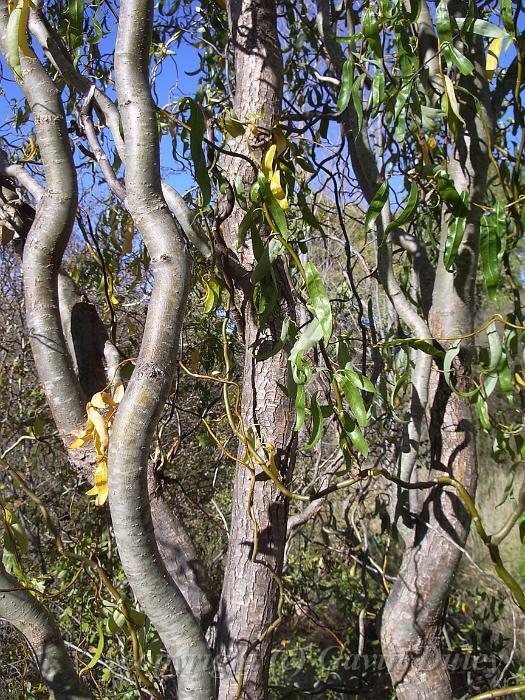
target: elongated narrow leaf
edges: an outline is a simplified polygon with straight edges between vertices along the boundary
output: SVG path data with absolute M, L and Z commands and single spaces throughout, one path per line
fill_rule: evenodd
M 460 18 L 456 18 L 457 26 L 461 29 L 465 28 L 466 30 L 478 35 L 490 38 L 498 38 L 505 35 L 505 30 L 485 20 L 480 19 Z
M 325 288 L 318 271 L 312 263 L 308 262 L 305 267 L 306 281 L 309 299 L 308 308 L 319 322 L 323 331 L 323 337 L 326 344 L 332 335 L 332 314 L 330 302 Z
M 380 186 L 370 204 L 365 220 L 365 231 L 369 231 L 372 226 L 380 214 L 387 201 L 389 190 L 388 182 L 385 180 Z
M 441 198 L 445 201 L 453 215 L 457 217 L 466 217 L 469 212 L 469 199 L 465 194 L 461 194 L 457 191 L 451 178 L 445 171 L 441 171 L 437 176 L 436 185 Z
M 406 135 L 406 105 L 412 89 L 412 82 L 409 81 L 403 85 L 397 94 L 394 110 L 394 125 L 395 123 L 394 137 L 399 143 L 403 143 Z
M 466 222 L 466 217 L 462 216 L 451 216 L 448 223 L 447 236 L 444 254 L 444 264 L 446 269 L 450 272 L 452 269 L 460 247 L 463 240 Z M 462 197 L 465 202 L 468 196 L 467 193 L 462 193 Z
M 500 362 L 503 352 L 501 340 L 495 323 L 493 321 L 487 328 L 486 332 L 489 345 L 490 358 L 489 363 L 488 371 L 491 372 L 497 368 Z
M 294 427 L 294 431 L 298 432 L 303 427 L 305 420 L 305 384 L 298 384 L 296 388 L 295 406 L 296 414 L 296 422 Z
M 448 118 L 454 117 L 464 124 L 464 120 L 461 115 L 459 106 L 452 81 L 448 75 L 444 75 L 446 106 L 445 110 Z
M 348 402 L 350 408 L 360 427 L 365 427 L 368 421 L 366 409 L 360 391 L 350 379 L 343 373 L 336 373 L 336 380 L 338 384 L 343 391 Z
M 506 30 L 511 36 L 515 36 L 515 30 L 513 18 L 512 4 L 512 0 L 500 0 L 500 15 L 504 26 Z
M 359 427 L 347 412 L 345 410 L 340 417 L 346 436 L 349 438 L 355 448 L 367 459 L 368 453 L 368 445 Z
M 502 36 L 493 40 L 490 44 L 487 52 L 486 65 L 486 71 L 488 80 L 492 80 L 493 77 L 497 68 L 504 40 Z
M 351 98 L 353 81 L 354 69 L 353 61 L 349 59 L 344 62 L 342 71 L 340 91 L 337 102 L 337 108 L 338 112 L 343 112 L 347 108 Z
M 501 264 L 506 244 L 506 229 L 505 212 L 503 206 L 498 202 L 494 211 L 489 214 L 484 214 L 481 219 L 480 236 L 480 253 L 482 270 L 487 292 L 492 301 L 496 301 L 500 277 L 500 272 Z
M 405 203 L 405 207 L 387 227 L 385 231 L 385 236 L 393 230 L 409 222 L 416 208 L 418 201 L 418 189 L 416 183 L 412 181 L 409 194 Z
M 357 372 L 347 365 L 344 370 L 344 373 L 347 379 L 355 386 L 362 391 L 365 391 L 369 393 L 375 393 L 375 388 L 371 381 L 365 376 L 361 373 Z
M 474 69 L 474 66 L 470 60 L 456 48 L 452 42 L 447 42 L 443 47 L 444 56 L 448 64 L 452 64 L 456 66 L 463 75 L 471 75 Z
M 280 241 L 272 237 L 263 248 L 262 254 L 250 278 L 251 283 L 255 285 L 266 277 L 270 272 L 272 264 L 281 253 L 283 251 L 283 247 Z
M 356 139 L 359 132 L 360 133 L 362 128 L 363 120 L 363 110 L 361 92 L 361 87 L 363 83 L 366 76 L 365 73 L 361 73 L 356 79 L 352 87 L 351 93 L 352 95 L 352 100 L 357 117 L 358 124 L 357 125 L 357 133 L 353 135 Z
M 379 31 L 379 27 L 376 16 L 375 11 L 369 8 L 363 15 L 362 22 L 362 31 L 367 41 L 368 45 L 371 49 L 375 57 L 381 59 L 383 58 L 383 53 Z
M 312 449 L 319 441 L 322 435 L 323 421 L 323 416 L 321 408 L 318 404 L 316 394 L 313 394 L 311 401 L 310 408 L 312 419 L 311 436 L 309 441 L 305 444 L 303 449 Z
M 191 129 L 190 138 L 190 150 L 195 170 L 195 176 L 202 193 L 203 206 L 207 206 L 211 198 L 211 185 L 205 157 L 203 149 L 204 125 L 204 119 L 201 108 L 196 102 L 191 101 L 189 124 Z
M 293 378 L 296 383 L 304 383 L 304 374 L 305 370 L 302 359 L 305 353 L 312 349 L 323 337 L 323 333 L 321 325 L 317 318 L 314 318 L 302 333 L 298 337 L 290 352 L 290 363 Z

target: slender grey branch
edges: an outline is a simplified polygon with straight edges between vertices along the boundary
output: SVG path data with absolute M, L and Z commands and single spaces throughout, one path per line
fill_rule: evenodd
M 135 370 L 113 423 L 108 455 L 109 497 L 115 536 L 124 570 L 136 597 L 158 631 L 174 663 L 178 679 L 178 697 L 182 700 L 212 700 L 215 693 L 210 653 L 199 626 L 180 590 L 169 575 L 162 561 L 154 534 L 149 501 L 147 474 L 149 450 L 156 424 L 169 390 L 176 366 L 179 339 L 189 279 L 188 259 L 185 248 L 162 194 L 160 175 L 160 156 L 155 108 L 152 101 L 148 79 L 148 66 L 153 16 L 153 2 L 146 0 L 124 0 L 121 4 L 115 54 L 115 77 L 125 142 L 126 184 L 128 208 L 149 250 L 154 280 L 142 343 Z
M 67 48 L 40 11 L 32 9 L 30 14 L 29 29 L 40 44 L 45 54 L 57 69 L 68 84 L 83 94 L 87 94 L 93 88 L 93 100 L 99 113 L 110 130 L 118 153 L 125 165 L 125 151 L 124 142 L 121 135 L 119 111 L 113 102 L 85 76 L 81 75 L 74 66 Z M 207 258 L 212 254 L 206 234 L 199 225 L 194 214 L 186 202 L 173 187 L 163 182 L 162 186 L 164 197 L 172 213 L 179 223 L 189 241 Z
M 125 187 L 115 174 L 108 158 L 100 146 L 94 126 L 91 113 L 92 109 L 93 97 L 96 89 L 94 85 L 90 87 L 80 112 L 80 119 L 87 139 L 96 161 L 100 167 L 106 181 L 110 189 L 116 197 L 125 203 L 126 193 Z
M 15 179 L 30 193 L 36 202 L 40 200 L 45 190 L 37 181 L 22 165 L 10 163 L 5 153 L 0 150 L 0 175 Z

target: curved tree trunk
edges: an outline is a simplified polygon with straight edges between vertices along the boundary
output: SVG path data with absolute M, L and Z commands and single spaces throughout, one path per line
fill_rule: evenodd
M 454 490 L 436 488 L 428 495 L 418 512 L 414 513 L 416 524 L 412 540 L 408 541 L 396 582 L 385 605 L 381 634 L 383 653 L 398 697 L 404 700 L 448 700 L 452 698 L 450 681 L 440 646 L 441 629 L 451 584 L 461 557 L 461 550 L 467 538 L 470 521 L 467 509 Z M 449 215 L 444 211 L 440 247 L 440 258 L 437 270 L 429 319 L 432 335 L 438 339 L 468 335 L 473 330 L 475 305 L 475 283 L 479 244 L 479 224 L 487 174 L 489 164 L 490 134 L 486 130 L 492 119 L 484 66 L 482 42 L 474 38 L 465 52 L 476 68 L 470 89 L 475 91 L 484 114 L 480 114 L 473 100 L 465 98 L 461 108 L 466 130 L 456 137 L 449 156 L 449 172 L 458 191 L 469 192 L 471 206 L 462 243 L 457 256 L 455 274 L 446 270 L 443 262 Z M 431 378 L 428 418 L 432 475 L 450 474 L 474 497 L 477 479 L 477 461 L 470 403 L 468 399 L 451 392 L 444 380 L 442 369 L 434 364 Z M 469 389 L 470 358 L 467 345 L 454 360 L 455 384 L 460 392 Z M 449 2 L 449 12 L 462 17 L 466 10 L 466 2 Z M 441 342 L 446 348 L 451 342 Z
M 53 618 L 44 607 L 15 577 L 8 573 L 0 561 L 0 616 L 14 626 L 26 639 L 35 657 L 42 678 L 48 687 L 52 697 L 56 700 L 79 700 L 83 698 L 92 698 L 91 694 L 80 682 L 72 661 L 66 650 L 58 627 Z
M 160 176 L 160 158 L 156 115 L 148 83 L 148 67 L 154 3 L 147 0 L 127 0 L 121 3 L 115 57 L 116 85 L 122 120 L 126 158 L 125 176 L 128 208 L 148 247 L 154 279 L 142 343 L 135 370 L 113 423 L 108 456 L 109 498 L 115 536 L 123 567 L 134 594 L 159 633 L 174 664 L 177 675 L 179 700 L 211 700 L 214 696 L 214 683 L 210 653 L 198 623 L 182 594 L 163 564 L 155 538 L 151 516 L 147 478 L 150 445 L 157 421 L 170 388 L 177 360 L 178 344 L 189 279 L 188 260 L 184 245 L 162 195 Z

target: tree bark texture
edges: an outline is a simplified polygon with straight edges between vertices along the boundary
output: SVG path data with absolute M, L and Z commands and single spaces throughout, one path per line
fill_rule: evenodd
M 286 536 L 287 503 L 276 486 L 259 467 L 255 467 L 254 482 L 248 467 L 238 463 L 235 478 L 229 547 L 216 631 L 216 652 L 219 671 L 219 699 L 224 700 L 238 697 L 258 700 L 267 697 L 267 683 L 271 645 L 270 627 L 276 618 L 279 590 L 276 578 L 281 572 Z M 258 134 L 253 139 L 247 128 L 245 135 L 230 142 L 230 149 L 260 160 L 272 142 L 271 129 L 277 125 L 282 99 L 282 56 L 278 38 L 275 2 L 264 0 L 231 0 L 228 5 L 230 32 L 234 51 L 236 84 L 234 102 L 235 116 L 243 122 L 257 124 Z M 277 317 L 285 310 L 288 285 L 282 270 L 277 264 L 275 269 L 284 299 L 282 306 L 262 327 L 253 307 L 251 288 L 242 298 L 246 346 L 242 387 L 241 414 L 244 429 L 254 431 L 261 443 L 271 444 L 275 450 L 277 465 L 284 480 L 288 478 L 293 467 L 296 443 L 293 431 L 294 419 L 293 403 L 283 393 L 278 384 L 286 385 L 287 369 L 287 352 L 281 351 L 268 360 L 256 362 L 255 355 L 262 346 L 276 343 L 280 334 L 281 320 Z M 235 156 L 221 157 L 220 165 L 230 182 L 238 173 L 247 189 L 254 183 L 256 173 L 250 164 Z M 237 228 L 244 213 L 237 205 L 222 227 L 225 240 L 231 251 L 237 248 Z M 255 261 L 250 241 L 246 241 L 239 253 L 240 263 L 250 271 Z M 254 553 L 254 519 L 257 524 L 259 539 L 257 549 Z M 239 460 L 247 460 L 247 455 L 241 442 L 238 452 Z M 269 233 L 262 230 L 263 240 Z
M 466 507 L 453 489 L 436 488 L 425 497 L 419 512 L 412 514 L 415 520 L 413 541 L 408 542 L 396 582 L 385 605 L 381 634 L 382 648 L 397 696 L 403 700 L 447 700 L 452 698 L 450 680 L 441 651 L 440 640 L 443 617 L 450 589 L 468 533 L 470 520 Z M 478 256 L 481 207 L 475 205 L 483 203 L 489 161 L 491 112 L 484 66 L 483 46 L 479 40 L 471 37 L 471 44 L 464 51 L 476 68 L 469 90 L 479 98 L 482 115 L 473 100 L 467 98 L 461 107 L 466 129 L 454 139 L 449 156 L 449 172 L 458 191 L 468 191 L 471 206 L 454 272 L 447 271 L 443 262 L 449 215 L 443 212 L 440 252 L 429 319 L 432 335 L 438 339 L 467 335 L 473 330 L 475 306 L 475 284 Z M 453 476 L 474 497 L 477 479 L 477 457 L 469 399 L 452 392 L 444 379 L 442 369 L 434 363 L 430 383 L 430 398 L 427 418 L 431 450 L 431 475 L 447 474 Z M 469 390 L 470 359 L 468 342 L 454 361 L 455 383 L 459 391 Z M 461 17 L 466 3 L 450 2 L 448 11 Z M 447 349 L 452 342 L 441 340 L 442 345 Z

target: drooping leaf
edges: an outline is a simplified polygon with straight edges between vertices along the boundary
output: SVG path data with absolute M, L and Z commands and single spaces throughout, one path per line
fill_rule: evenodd
M 392 222 L 389 223 L 385 231 L 385 235 L 387 235 L 393 230 L 409 222 L 416 208 L 418 201 L 418 189 L 416 183 L 412 181 L 410 187 L 410 191 L 403 209 Z
M 310 261 L 305 265 L 306 281 L 309 300 L 308 307 L 321 326 L 325 343 L 328 343 L 332 334 L 332 314 L 330 302 L 325 288 L 318 271 L 316 267 Z
M 464 76 L 471 75 L 474 69 L 474 66 L 470 60 L 456 48 L 452 42 L 446 42 L 443 47 L 444 56 L 448 64 L 454 64 Z
M 198 103 L 192 100 L 190 104 L 190 110 L 189 125 L 191 129 L 190 136 L 190 151 L 194 166 L 196 180 L 201 190 L 203 203 L 204 207 L 208 205 L 211 199 L 211 184 L 203 148 L 203 141 L 205 126 L 202 110 Z
M 387 201 L 389 190 L 388 182 L 385 180 L 379 187 L 370 204 L 366 215 L 364 224 L 365 226 L 365 231 L 369 231 L 374 223 L 381 213 Z
M 312 449 L 319 441 L 322 435 L 323 421 L 323 416 L 321 408 L 317 401 L 317 394 L 315 393 L 311 397 L 310 410 L 312 418 L 311 436 L 309 441 L 304 445 L 303 449 Z
M 343 112 L 347 108 L 351 98 L 353 81 L 354 71 L 354 65 L 352 59 L 347 59 L 344 64 L 342 70 L 341 83 L 340 90 L 337 102 L 337 108 L 338 112 Z
M 506 226 L 505 211 L 503 205 L 498 202 L 495 207 L 493 212 L 485 214 L 481 217 L 480 235 L 480 253 L 482 270 L 487 292 L 492 301 L 496 301 L 500 278 L 500 270 L 506 244 Z
M 493 39 L 488 48 L 485 68 L 487 75 L 488 81 L 492 80 L 493 77 L 497 68 L 504 40 L 503 37 L 498 37 L 500 38 Z
M 460 247 L 463 240 L 466 222 L 466 216 L 456 216 L 452 215 L 449 220 L 447 230 L 447 235 L 444 253 L 444 264 L 446 269 L 450 272 L 452 269 Z M 461 196 L 466 205 L 468 198 L 468 193 L 464 192 Z
M 336 380 L 346 397 L 349 406 L 360 427 L 365 427 L 368 421 L 367 412 L 362 397 L 361 392 L 351 380 L 347 377 L 346 373 L 342 373 L 338 372 L 336 375 Z

